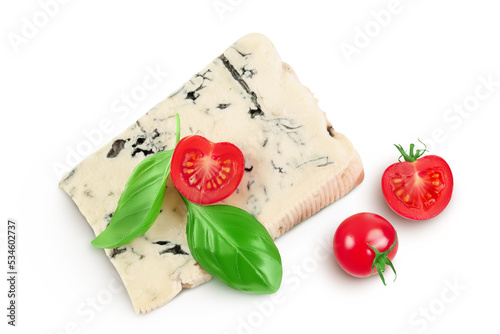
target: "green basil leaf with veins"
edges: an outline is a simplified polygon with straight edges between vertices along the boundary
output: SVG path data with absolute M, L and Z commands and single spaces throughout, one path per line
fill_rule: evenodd
M 202 268 L 210 274 L 218 278 L 227 285 L 238 290 L 259 294 L 267 294 L 276 292 L 280 287 L 282 279 L 282 269 L 281 258 L 278 250 L 267 230 L 252 215 L 241 209 L 227 205 L 217 205 L 203 206 L 195 204 L 183 198 L 187 208 L 187 224 L 186 229 L 188 245 L 192 255 Z
M 174 150 L 169 150 L 156 153 L 142 161 L 134 170 L 127 182 L 124 190 L 118 202 L 117 208 L 113 215 L 107 228 L 92 241 L 92 245 L 99 248 L 116 248 L 127 244 L 131 242 L 136 238 L 144 234 L 152 225 L 160 212 L 165 195 L 166 183 L 170 170 L 171 158 Z
M 119 199 L 117 207 L 107 228 L 92 241 L 92 245 L 99 248 L 116 248 L 127 244 L 147 232 L 156 219 L 161 209 L 165 194 L 167 178 L 170 172 L 171 159 L 174 149 L 162 151 L 148 157 L 139 163 L 133 171 L 125 186 L 124 191 Z M 176 115 L 177 128 L 176 139 L 176 145 L 180 137 L 180 123 L 179 116 Z

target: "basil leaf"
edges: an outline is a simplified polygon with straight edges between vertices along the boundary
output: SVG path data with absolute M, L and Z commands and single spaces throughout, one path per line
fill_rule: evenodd
M 187 208 L 187 222 L 186 231 L 189 248 L 194 259 L 210 274 L 218 278 L 227 285 L 238 290 L 259 294 L 275 293 L 279 288 L 282 280 L 282 269 L 281 258 L 278 250 L 267 230 L 251 215 L 245 211 L 232 206 L 224 205 L 201 206 L 193 203 L 184 198 Z
M 144 234 L 152 225 L 160 212 L 165 195 L 166 185 L 167 178 L 170 172 L 171 159 L 174 149 L 171 150 L 159 152 L 143 160 L 133 171 L 125 186 L 125 189 L 118 202 L 117 208 L 107 228 L 92 241 L 92 245 L 99 248 L 115 248 L 128 244 L 136 238 Z
M 144 234 L 152 225 L 160 212 L 165 195 L 166 183 L 170 170 L 171 160 L 174 150 L 175 149 L 159 152 L 145 159 L 139 163 L 133 171 L 126 184 L 124 191 L 119 199 L 117 207 L 107 228 L 91 242 L 93 246 L 100 248 L 115 248 L 128 244 L 136 238 Z M 180 139 L 180 117 L 176 113 L 176 141 L 175 145 L 177 145 Z

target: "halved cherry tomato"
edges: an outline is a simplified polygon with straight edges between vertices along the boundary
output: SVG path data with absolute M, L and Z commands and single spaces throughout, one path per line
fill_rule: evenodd
M 173 153 L 171 165 L 171 177 L 174 185 L 181 194 L 191 202 L 204 205 L 214 203 L 225 199 L 235 191 L 241 181 L 244 171 L 244 158 L 242 152 L 234 145 L 228 142 L 214 143 L 201 136 L 188 136 L 179 141 Z
M 385 286 L 385 281 L 383 273 L 388 264 L 396 274 L 392 261 L 396 254 L 398 249 L 397 235 L 394 228 L 387 220 L 380 216 L 372 213 L 358 213 L 346 219 L 340 224 L 335 233 L 333 241 L 333 250 L 338 263 L 347 273 L 357 277 L 367 277 L 372 275 L 377 271 Z
M 411 144 L 409 153 L 408 155 L 400 145 L 395 145 L 406 161 L 396 163 L 388 167 L 385 171 L 382 177 L 382 189 L 385 199 L 390 207 L 398 214 L 406 218 L 414 220 L 425 220 L 434 217 L 443 211 L 448 204 L 451 198 L 453 189 L 453 176 L 450 168 L 446 161 L 439 156 L 431 155 L 421 157 L 426 150 L 417 150 L 414 153 L 414 144 Z

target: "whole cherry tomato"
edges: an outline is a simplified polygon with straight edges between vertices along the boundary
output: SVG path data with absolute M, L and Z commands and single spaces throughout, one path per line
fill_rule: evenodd
M 396 274 L 392 261 L 396 254 L 398 249 L 398 245 L 397 234 L 393 226 L 385 219 L 377 214 L 369 213 L 358 213 L 344 220 L 337 229 L 333 241 L 333 248 L 336 259 L 340 266 L 348 273 L 357 277 L 367 277 L 372 275 L 377 271 L 385 286 L 385 280 L 383 274 L 388 264 Z

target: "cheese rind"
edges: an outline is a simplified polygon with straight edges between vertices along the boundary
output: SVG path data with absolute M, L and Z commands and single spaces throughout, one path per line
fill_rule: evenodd
M 161 102 L 108 144 L 82 162 L 63 178 L 59 186 L 70 195 L 97 235 L 105 229 L 113 213 L 128 178 L 137 164 L 147 156 L 175 146 L 175 114 L 179 113 L 181 121 L 181 136 L 200 134 L 213 142 L 230 141 L 241 149 L 245 158 L 245 172 L 238 190 L 223 202 L 244 209 L 256 217 L 275 239 L 293 226 L 345 194 L 363 180 L 363 170 L 360 158 L 347 138 L 334 131 L 309 90 L 300 83 L 290 66 L 282 62 L 271 42 L 261 34 L 252 34 L 242 38 L 165 100 Z M 193 259 L 188 248 L 185 229 L 186 209 L 169 179 L 161 212 L 150 230 L 126 246 L 105 251 L 123 280 L 136 312 L 147 312 L 168 302 L 185 287 L 195 287 L 211 278 Z

